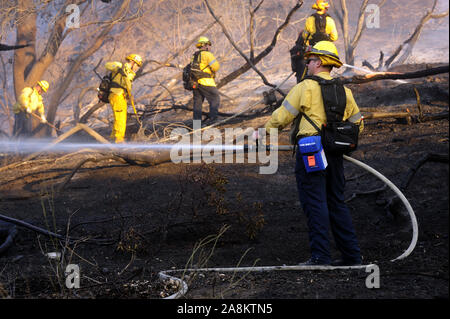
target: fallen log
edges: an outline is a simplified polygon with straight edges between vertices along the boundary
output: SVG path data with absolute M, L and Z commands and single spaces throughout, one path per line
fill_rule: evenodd
M 47 230 L 37 226 L 33 225 L 22 220 L 17 219 L 4 215 L 0 214 L 0 219 L 8 223 L 12 224 L 29 229 L 33 231 L 49 237 L 58 238 L 56 239 L 62 240 L 70 244 L 77 243 L 86 242 L 90 242 L 101 245 L 109 245 L 113 242 L 109 239 L 101 239 L 85 238 L 87 239 L 79 238 L 74 238 L 61 235 Z
M 350 77 L 339 77 L 341 83 L 346 84 L 359 84 L 366 83 L 379 80 L 387 80 L 408 79 L 419 78 L 434 75 L 445 73 L 449 73 L 449 65 L 444 66 L 422 70 L 411 72 L 402 73 L 396 72 L 378 72 L 362 75 L 357 75 Z
M 363 114 L 364 119 L 369 119 L 388 118 L 401 118 L 410 117 L 412 116 L 411 113 L 407 112 L 362 112 Z
M 94 138 L 101 143 L 105 144 L 109 144 L 109 142 L 103 137 L 91 128 L 87 126 L 88 125 L 82 123 L 78 123 L 75 127 L 72 128 L 68 131 L 61 135 L 54 141 L 45 147 L 41 150 L 30 155 L 24 159 L 24 161 L 28 161 L 38 156 L 44 152 L 50 149 L 57 144 L 76 133 L 81 130 L 83 130 Z
M 449 119 L 449 112 L 444 112 L 433 114 L 424 114 L 414 115 L 408 112 L 362 112 L 364 119 L 373 119 L 388 118 L 392 118 L 397 120 L 404 119 L 404 121 L 398 121 L 403 124 L 419 123 L 429 121 L 440 120 L 445 119 Z

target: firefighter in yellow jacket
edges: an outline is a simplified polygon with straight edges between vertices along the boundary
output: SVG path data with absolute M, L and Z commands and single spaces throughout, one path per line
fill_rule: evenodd
M 26 87 L 22 90 L 18 100 L 13 107 L 13 112 L 15 115 L 15 119 L 13 131 L 13 136 L 18 137 L 18 136 L 27 137 L 31 136 L 32 130 L 32 122 L 31 113 L 38 111 L 42 124 L 47 122 L 45 115 L 45 108 L 43 102 L 42 94 L 47 92 L 49 88 L 49 84 L 46 80 L 41 80 L 33 87 Z
M 304 212 L 307 218 L 311 258 L 301 265 L 356 265 L 361 264 L 361 256 L 360 251 L 349 211 L 344 201 L 345 180 L 342 154 L 325 151 L 327 163 L 326 169 L 310 172 L 306 170 L 302 155 L 297 148 L 295 172 L 299 197 Z M 266 123 L 265 127 L 268 132 L 271 128 L 282 129 L 292 122 L 301 113 L 305 114 L 319 127 L 326 123 L 327 117 L 324 106 L 324 98 L 328 101 L 331 97 L 323 97 L 320 84 L 312 78 L 306 78 L 291 89 L 281 106 L 273 112 L 270 120 Z M 333 67 L 341 67 L 342 63 L 339 59 L 338 53 L 334 43 L 327 41 L 321 41 L 305 53 L 308 75 L 320 77 L 327 80 L 332 80 L 330 73 Z M 346 96 L 339 96 L 339 100 L 345 103 L 342 121 L 348 121 L 359 125 L 360 132 L 364 128 L 361 114 L 350 89 L 344 87 L 345 91 L 339 91 L 339 95 L 344 94 Z M 298 138 L 318 135 L 318 130 L 302 115 L 297 136 Z M 331 261 L 329 232 L 330 228 L 335 239 L 336 246 L 342 255 L 342 259 Z M 335 90 L 333 96 L 338 94 Z
M 112 132 L 110 138 L 116 142 L 114 143 L 122 143 L 124 140 L 126 130 L 127 116 L 127 99 L 131 99 L 132 82 L 136 75 L 136 73 L 142 65 L 142 58 L 136 54 L 131 54 L 126 57 L 127 62 L 122 64 L 121 62 L 108 62 L 104 65 L 107 70 L 112 72 L 112 79 L 109 97 L 109 101 L 113 111 L 114 117 L 114 122 Z
M 199 50 L 194 55 L 192 59 L 198 59 L 199 64 L 194 62 L 192 71 L 198 83 L 198 87 L 193 90 L 193 120 L 202 120 L 202 106 L 205 97 L 209 103 L 209 118 L 206 125 L 214 123 L 217 119 L 218 110 L 220 105 L 220 96 L 214 79 L 216 74 L 220 67 L 219 63 L 211 52 L 209 51 L 212 44 L 207 37 L 202 36 L 198 40 L 196 46 Z
M 330 41 L 334 42 L 338 40 L 338 35 L 335 23 L 334 21 L 327 13 L 329 6 L 329 2 L 322 0 L 317 0 L 315 4 L 311 7 L 317 12 L 307 18 L 305 24 L 305 28 L 302 33 L 302 36 L 305 41 L 306 45 L 314 46 L 317 43 L 321 41 Z
M 291 57 L 292 71 L 296 72 L 297 83 L 299 83 L 305 74 L 304 55 L 305 48 L 312 46 L 321 41 L 330 41 L 334 42 L 338 40 L 338 34 L 334 20 L 327 14 L 329 3 L 323 0 L 317 0 L 311 8 L 317 11 L 306 19 L 304 30 L 301 30 L 295 45 L 291 50 Z

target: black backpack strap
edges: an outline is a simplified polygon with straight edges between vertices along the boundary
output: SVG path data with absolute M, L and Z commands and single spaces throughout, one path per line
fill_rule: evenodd
M 321 14 L 315 13 L 311 16 L 314 16 L 315 20 L 316 33 L 326 33 L 326 17 L 330 16 L 327 14 Z
M 297 134 L 299 125 L 302 117 L 303 117 L 317 130 L 320 135 L 321 131 L 319 128 L 310 117 L 308 117 L 305 113 L 301 112 L 300 112 L 294 120 L 294 128 L 292 132 L 291 133 L 291 142 L 294 146 L 293 151 L 293 155 L 294 155 L 296 151 L 298 146 L 297 139 Z
M 318 76 L 306 76 L 305 79 L 310 79 L 318 82 L 321 88 L 322 97 L 324 105 L 327 118 L 327 122 L 338 122 L 342 121 L 344 114 L 347 102 L 345 88 L 342 82 L 339 78 L 328 80 L 322 78 Z
M 301 113 L 305 118 L 318 132 L 320 135 L 321 131 L 320 128 L 315 124 L 313 120 L 304 113 Z
M 327 118 L 327 122 L 337 122 L 342 120 L 346 105 L 346 94 L 341 80 L 337 78 L 335 79 L 327 80 L 321 77 L 314 75 L 306 75 L 301 81 L 309 79 L 318 82 L 321 88 L 325 111 Z M 320 135 L 321 130 L 313 120 L 304 113 L 300 112 L 293 121 L 293 128 L 290 133 L 291 142 L 296 146 L 296 135 L 298 132 L 300 122 L 302 115 L 316 130 Z
M 315 24 L 316 32 L 311 36 L 310 45 L 312 46 L 316 44 L 316 43 L 320 41 L 327 40 L 329 41 L 329 36 L 326 32 L 326 18 L 330 15 L 326 14 L 321 15 L 317 13 L 315 13 L 311 15 L 313 16 L 315 20 Z
M 323 101 L 327 118 L 327 122 L 339 122 L 343 120 L 344 115 L 346 107 L 347 101 L 345 89 L 340 79 L 336 79 L 328 80 L 322 79 L 319 82 L 321 89 Z
M 119 84 L 113 81 L 116 76 L 120 73 L 122 76 L 126 76 L 125 72 L 122 68 L 118 68 L 118 69 L 113 75 L 113 72 L 111 72 L 111 78 L 110 87 L 113 88 L 120 88 L 125 90 L 127 89 L 123 87 Z
M 193 64 L 195 62 L 200 63 L 199 58 L 199 57 L 201 53 L 201 52 L 199 49 L 198 51 L 194 52 L 193 57 L 191 64 Z
M 209 65 L 206 65 L 204 68 L 200 69 L 201 55 L 202 50 L 197 50 L 194 54 L 191 65 L 191 74 L 194 79 L 197 80 L 201 78 L 212 78 L 214 75 L 203 71 L 208 67 L 209 67 L 211 71 L 212 71 Z
M 201 62 L 201 56 L 202 50 L 199 50 L 194 53 L 193 63 L 196 59 L 198 64 L 199 66 Z M 207 65 L 203 68 L 199 70 L 202 71 L 208 67 L 211 68 L 209 67 L 211 66 Z
M 294 154 L 295 152 L 295 148 L 297 144 L 297 135 L 302 116 L 306 116 L 304 117 L 311 123 L 312 120 L 303 113 L 299 111 L 299 113 L 295 118 L 292 123 L 291 129 L 290 132 L 290 141 L 294 146 Z M 303 77 L 299 83 L 307 79 L 311 79 L 314 80 L 319 81 L 323 78 L 321 78 L 317 76 L 311 76 L 307 75 Z M 317 127 L 317 125 L 316 125 L 312 122 L 313 127 Z

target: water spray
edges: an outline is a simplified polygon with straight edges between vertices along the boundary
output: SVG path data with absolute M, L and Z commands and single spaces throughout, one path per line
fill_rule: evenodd
M 367 70 L 366 69 L 351 65 L 347 64 L 344 63 L 343 66 L 354 69 L 370 74 L 376 73 L 378 72 L 374 72 Z M 401 80 L 395 80 L 396 82 L 404 84 L 409 82 L 407 82 L 402 80 Z
M 99 151 L 118 151 L 126 153 L 131 152 L 160 151 L 169 151 L 175 149 L 188 151 L 201 150 L 213 150 L 217 152 L 225 151 L 244 152 L 255 152 L 262 149 L 269 151 L 279 150 L 280 151 L 287 151 L 292 150 L 292 145 L 275 145 L 269 144 L 265 145 L 257 144 L 185 144 L 164 144 L 128 143 L 119 144 L 83 143 L 61 143 L 49 145 L 50 141 L 45 139 L 37 140 L 11 141 L 0 141 L 0 154 L 6 155 L 9 154 L 26 154 L 40 151 L 44 149 L 48 152 L 61 153 L 66 153 L 78 151 L 84 149 L 89 149 Z

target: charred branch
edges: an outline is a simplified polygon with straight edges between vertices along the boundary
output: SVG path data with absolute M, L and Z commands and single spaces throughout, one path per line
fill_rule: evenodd
M 68 72 L 63 81 L 57 89 L 52 98 L 49 108 L 47 116 L 47 120 L 53 124 L 60 101 L 60 100 L 64 93 L 67 89 L 72 81 L 72 80 L 83 61 L 87 59 L 103 45 L 105 39 L 109 33 L 116 23 L 118 23 L 123 16 L 127 11 L 131 0 L 127 0 L 122 2 L 122 3 L 115 13 L 113 19 L 113 21 L 105 26 L 90 46 L 80 54 L 75 61 L 73 61 Z
M 406 190 L 408 187 L 414 176 L 419 169 L 427 162 L 449 163 L 449 155 L 447 154 L 443 154 L 430 153 L 426 154 L 420 159 L 417 162 L 409 171 L 401 187 L 402 190 Z
M 446 17 L 450 13 L 448 11 L 438 14 L 433 13 L 435 9 L 437 4 L 437 0 L 435 0 L 433 4 L 431 9 L 423 16 L 413 32 L 410 37 L 397 47 L 392 55 L 383 63 L 384 55 L 381 50 L 380 53 L 379 64 L 377 68 L 373 68 L 368 61 L 364 61 L 363 64 L 373 71 L 379 71 L 388 69 L 392 66 L 400 65 L 404 63 L 412 53 L 413 49 L 421 34 L 423 28 L 428 21 L 432 19 L 438 19 Z M 394 61 L 399 55 L 403 50 L 403 54 L 394 64 Z
M 138 72 L 136 75 L 136 79 L 143 76 L 154 72 L 164 67 L 174 67 L 169 63 L 173 60 L 182 54 L 193 45 L 198 38 L 200 36 L 212 28 L 217 22 L 218 21 L 213 21 L 198 33 L 193 36 L 186 44 L 186 45 L 176 52 L 163 62 L 152 61 L 157 63 L 159 66 L 148 71 L 144 72 Z M 144 67 L 141 68 L 143 71 Z M 145 62 L 144 65 L 145 66 Z
M 46 236 L 55 238 L 63 241 L 70 244 L 80 243 L 84 242 L 89 243 L 93 243 L 103 245 L 107 245 L 111 244 L 111 239 L 101 239 L 85 238 L 87 239 L 69 237 L 58 234 L 55 233 L 21 220 L 6 216 L 7 215 L 0 214 L 0 219 L 7 222 L 33 231 Z
M 278 39 L 279 35 L 282 31 L 289 23 L 293 14 L 303 5 L 303 1 L 298 1 L 296 5 L 291 9 L 286 17 L 285 21 L 279 26 L 274 35 L 271 42 L 268 47 L 267 47 L 250 62 L 248 62 L 229 74 L 222 78 L 222 79 L 217 85 L 218 88 L 220 88 L 237 78 L 241 75 L 248 71 L 255 65 L 258 63 L 272 51 L 276 44 Z
M 358 14 L 357 25 L 354 35 L 350 38 L 349 31 L 350 33 L 349 20 L 349 11 L 347 7 L 347 0 L 340 0 L 339 7 L 334 5 L 335 1 L 331 1 L 333 10 L 336 17 L 341 27 L 343 40 L 344 40 L 345 60 L 347 64 L 354 65 L 354 61 L 356 48 L 367 25 L 364 23 L 365 17 L 365 13 L 369 0 L 364 0 L 362 3 Z M 382 7 L 387 0 L 382 0 L 378 3 L 378 7 Z
M 16 45 L 9 45 L 1 44 L 0 42 L 0 51 L 4 51 L 13 50 L 24 48 L 29 46 L 32 44 Z
M 233 40 L 226 27 L 225 26 L 215 14 L 213 10 L 208 2 L 208 0 L 204 0 L 205 3 L 209 11 L 214 18 L 219 24 L 221 27 L 224 34 L 232 45 L 246 61 L 249 66 L 262 78 L 264 84 L 273 88 L 276 88 L 276 85 L 269 83 L 267 79 L 264 75 L 264 74 L 260 72 L 252 62 L 243 52 L 237 45 Z M 285 97 L 285 93 L 279 89 L 276 90 L 281 93 Z
M 363 75 L 357 75 L 350 77 L 343 77 L 339 78 L 343 84 L 359 84 L 366 83 L 379 80 L 389 80 L 406 79 L 419 78 L 434 75 L 445 73 L 449 73 L 449 65 L 444 66 L 411 72 L 402 73 L 398 72 L 380 72 Z

